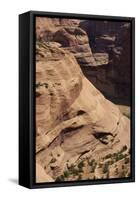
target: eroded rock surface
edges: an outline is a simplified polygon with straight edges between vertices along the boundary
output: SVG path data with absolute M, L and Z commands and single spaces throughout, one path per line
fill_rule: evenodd
M 91 49 L 89 45 L 89 42 L 88 37 L 85 31 L 78 27 L 71 27 L 69 26 L 68 28 L 60 29 L 54 34 L 53 40 L 58 42 L 63 45 L 61 46 L 65 49 L 63 50 L 68 50 L 72 53 L 73 53 L 75 57 L 79 64 L 82 68 L 96 66 L 96 62 L 93 56 Z
M 36 153 L 37 171 L 36 182 L 42 182 L 70 180 L 87 179 L 88 174 L 92 179 L 97 178 L 116 177 L 114 174 L 115 162 L 119 162 L 129 157 L 130 139 L 130 122 L 128 118 L 121 114 L 117 106 L 116 106 L 105 98 L 84 75 L 77 61 L 76 54 L 69 49 L 74 47 L 71 42 L 68 49 L 63 49 L 63 43 L 40 41 L 36 43 L 36 127 L 37 131 L 36 142 Z M 116 159 L 114 163 L 108 165 L 109 169 L 109 173 L 107 175 L 107 171 L 102 173 L 98 171 L 98 165 L 92 172 L 88 170 L 95 162 L 100 164 L 106 155 L 115 153 L 122 154 L 120 151 L 125 145 L 126 156 Z M 127 170 L 122 177 L 128 176 L 130 167 L 128 162 Z M 78 39 L 76 39 L 76 45 L 78 45 Z M 85 162 L 82 167 L 81 162 Z M 73 34 L 76 28 L 73 30 Z

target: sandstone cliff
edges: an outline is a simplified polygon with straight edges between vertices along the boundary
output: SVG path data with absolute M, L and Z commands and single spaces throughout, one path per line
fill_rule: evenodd
M 77 27 L 75 27 L 70 31 L 66 28 L 55 31 L 53 35 L 55 42 L 40 40 L 36 43 L 36 127 L 37 131 L 36 140 L 36 160 L 37 164 L 36 171 L 36 182 L 43 182 L 76 180 L 104 178 L 113 178 L 129 176 L 130 170 L 129 154 L 130 142 L 130 122 L 128 118 L 121 114 L 117 106 L 106 99 L 93 85 L 84 75 L 79 64 L 81 63 L 78 59 L 78 55 L 79 49 L 84 48 L 82 54 L 85 55 L 84 46 L 81 47 L 81 41 L 87 43 L 86 52 L 88 52 L 88 39 L 86 39 L 86 33 Z M 92 61 L 87 60 L 87 65 L 95 60 L 90 50 Z M 75 38 L 75 30 L 77 35 L 80 34 L 80 37 Z M 64 41 L 65 37 L 68 45 L 64 45 Z M 67 36 L 60 39 L 60 32 L 62 36 Z

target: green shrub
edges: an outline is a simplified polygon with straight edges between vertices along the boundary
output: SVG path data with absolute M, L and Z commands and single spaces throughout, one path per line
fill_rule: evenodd
M 123 154 L 119 154 L 118 157 L 119 160 L 122 160 L 125 156 Z
M 121 153 L 117 153 L 119 154 L 116 154 L 115 159 L 116 162 L 123 159 L 124 158 L 126 157 Z

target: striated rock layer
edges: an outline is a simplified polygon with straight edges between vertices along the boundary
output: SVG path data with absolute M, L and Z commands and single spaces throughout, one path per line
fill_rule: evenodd
M 130 24 L 126 22 L 113 21 L 115 22 L 107 21 L 85 20 L 70 19 L 58 18 L 48 18 L 36 17 L 36 35 L 38 40 L 48 42 L 58 42 L 64 50 L 70 51 L 74 55 L 84 74 L 96 88 L 100 90 L 106 97 L 112 100 L 116 103 L 130 105 L 130 87 L 131 61 L 130 57 L 131 53 L 130 32 Z
M 37 165 L 36 170 L 36 182 L 40 182 L 63 181 L 101 178 L 112 178 L 129 176 L 130 170 L 129 162 L 125 160 L 129 159 L 130 137 L 130 122 L 128 118 L 122 115 L 117 106 L 116 106 L 105 98 L 83 74 L 81 69 L 77 61 L 77 51 L 73 52 L 75 47 L 79 49 L 81 44 L 77 41 L 85 41 L 85 33 L 81 30 L 76 28 L 71 30 L 71 35 L 68 35 L 69 30 L 65 29 L 59 31 L 68 38 L 69 36 L 69 49 L 64 49 L 63 46 L 64 37 L 59 41 L 60 35 L 58 31 L 54 36 L 60 44 L 56 42 L 45 42 L 40 41 L 36 43 L 36 127 L 37 131 L 36 138 L 36 161 Z M 80 31 L 81 35 L 79 39 L 74 40 L 74 31 Z M 115 166 L 123 166 L 121 169 Z M 99 167 L 100 163 L 104 167 Z M 106 167 L 107 163 L 108 160 L 108 168 Z M 126 167 L 124 172 L 124 164 Z M 116 173 L 118 169 L 120 173 Z M 100 55 L 98 55 L 97 60 Z M 90 166 L 91 170 L 89 171 Z
M 69 27 L 61 29 L 58 30 L 54 35 L 53 40 L 60 43 L 64 49 L 65 50 L 67 50 L 74 54 L 75 57 L 79 64 L 82 68 L 96 66 L 96 62 L 89 45 L 89 41 L 87 35 L 85 31 L 78 27 L 70 27 L 69 25 Z

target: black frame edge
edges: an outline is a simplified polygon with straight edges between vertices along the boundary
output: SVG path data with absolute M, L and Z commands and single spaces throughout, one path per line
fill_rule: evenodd
M 69 12 L 64 13 L 58 12 L 42 11 L 37 11 L 29 10 L 31 11 L 27 11 L 29 12 L 33 15 L 37 15 L 38 17 L 40 14 L 41 18 L 42 16 L 46 16 L 46 15 L 50 17 L 59 17 L 64 18 L 62 17 L 69 18 L 80 18 L 78 19 L 82 18 L 85 19 L 86 17 L 86 19 L 90 18 L 93 19 L 97 19 L 101 20 L 102 19 L 107 20 L 105 19 L 110 20 L 116 20 L 123 21 L 121 20 L 125 21 L 129 21 L 135 19 L 135 17 L 121 16 L 104 15 L 89 14 L 75 13 L 67 13 Z
M 132 119 L 131 124 L 132 122 L 131 127 L 131 139 L 132 155 L 131 164 L 132 172 L 131 177 L 132 175 L 132 181 L 135 182 L 135 18 L 132 18 L 131 21 L 131 27 L 132 25 L 131 32 L 132 42 L 131 51 L 132 49 L 131 54 L 132 70 L 132 76 L 131 74 L 132 82 L 132 90 L 131 95 L 132 93 L 132 99 L 131 104 L 132 102 L 131 115 L 131 121 Z
M 30 146 L 30 142 L 29 115 L 29 101 L 30 97 L 29 84 L 29 73 L 30 63 L 29 65 L 30 60 L 30 56 L 29 52 L 30 48 L 30 16 L 29 12 L 19 15 L 19 185 L 21 185 L 29 188 L 30 186 L 30 149 L 29 151 Z

